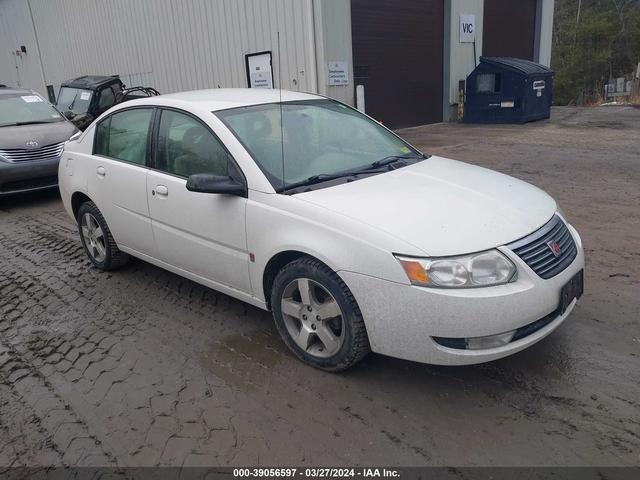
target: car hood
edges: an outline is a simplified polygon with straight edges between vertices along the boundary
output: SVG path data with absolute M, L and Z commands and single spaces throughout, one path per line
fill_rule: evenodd
M 416 247 L 431 256 L 445 256 L 476 252 L 504 245 L 523 237 L 536 230 L 552 218 L 557 208 L 554 199 L 538 188 L 509 176 L 483 168 L 444 158 L 432 156 L 426 160 L 394 171 L 339 185 L 295 195 L 298 199 L 332 211 L 380 230 Z
M 26 148 L 26 142 L 34 140 L 38 143 L 38 147 L 42 147 L 62 142 L 67 140 L 78 130 L 72 123 L 65 121 L 51 123 L 31 125 L 4 127 L 0 127 L 0 150 L 7 149 L 22 149 Z

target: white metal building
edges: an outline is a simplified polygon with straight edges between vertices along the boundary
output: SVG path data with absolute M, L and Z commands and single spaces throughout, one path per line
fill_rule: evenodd
M 128 86 L 147 84 L 164 93 L 205 88 L 259 86 L 268 74 L 270 56 L 272 76 L 266 83 L 289 89 L 322 93 L 354 105 L 356 84 L 365 85 L 366 111 L 390 126 L 399 127 L 450 119 L 458 98 L 458 82 L 472 71 L 479 55 L 524 57 L 548 65 L 550 61 L 554 0 L 4 0 L 0 0 L 0 83 L 34 89 L 46 95 L 48 89 L 56 94 L 62 81 L 86 74 L 118 74 Z M 278 53 L 278 32 L 280 32 L 280 57 Z M 260 67 L 258 78 L 251 76 Z

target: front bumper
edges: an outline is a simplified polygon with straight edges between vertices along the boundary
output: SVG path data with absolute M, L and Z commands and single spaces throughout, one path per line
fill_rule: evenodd
M 58 167 L 60 159 L 59 157 L 49 159 L 32 161 L 16 162 L 7 162 L 0 160 L 0 196 L 47 189 L 54 188 L 58 186 Z
M 445 289 L 423 288 L 344 271 L 339 272 L 358 302 L 365 321 L 372 351 L 399 358 L 431 364 L 460 365 L 480 363 L 504 357 L 524 349 L 540 340 L 557 328 L 568 316 L 576 304 L 575 300 L 563 314 L 554 318 L 541 328 L 526 336 L 500 347 L 471 350 L 449 348 L 436 342 L 433 337 L 454 338 L 487 337 L 520 329 L 548 316 L 559 308 L 561 288 L 584 267 L 584 255 L 580 237 L 573 227 L 568 226 L 576 244 L 578 252 L 576 257 L 566 269 L 552 278 L 545 280 L 541 278 L 508 248 L 502 246 L 501 251 L 511 259 L 518 268 L 518 279 L 513 283 L 494 287 L 467 289 Z

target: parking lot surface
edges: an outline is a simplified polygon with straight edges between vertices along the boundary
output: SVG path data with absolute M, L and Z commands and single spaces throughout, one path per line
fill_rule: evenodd
M 488 364 L 470 367 L 434 367 L 372 355 L 354 369 L 339 375 L 320 372 L 298 362 L 283 346 L 268 314 L 136 259 L 118 272 L 100 273 L 85 258 L 74 223 L 65 215 L 57 193 L 0 199 L 0 466 L 39 465 L 143 466 L 168 465 L 610 465 L 640 465 L 640 109 L 615 107 L 588 109 L 554 108 L 552 120 L 523 126 L 478 126 L 443 124 L 404 130 L 402 135 L 424 151 L 492 168 L 535 184 L 554 196 L 583 237 L 587 261 L 585 294 L 568 321 L 549 337 L 521 354 Z

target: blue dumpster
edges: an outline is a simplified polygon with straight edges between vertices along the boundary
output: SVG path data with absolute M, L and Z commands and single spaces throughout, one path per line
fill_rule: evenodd
M 464 121 L 471 123 L 522 123 L 549 118 L 552 101 L 552 85 L 554 72 L 545 66 L 528 60 L 506 57 L 481 57 L 479 64 L 466 80 L 466 98 L 464 112 Z

